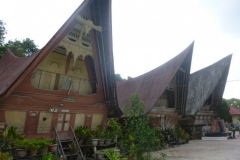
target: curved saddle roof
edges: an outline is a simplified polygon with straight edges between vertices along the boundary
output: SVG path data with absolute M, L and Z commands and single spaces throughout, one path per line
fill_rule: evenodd
M 124 109 L 124 106 L 130 102 L 130 98 L 132 94 L 136 93 L 139 95 L 139 99 L 144 103 L 144 113 L 146 113 L 150 112 L 153 107 L 168 86 L 168 85 L 171 81 L 181 66 L 184 61 L 184 60 L 188 59 L 188 66 L 190 69 L 194 42 L 193 42 L 183 51 L 175 57 L 162 65 L 144 74 L 132 79 L 121 81 L 117 83 L 117 95 L 119 106 L 123 113 Z
M 209 66 L 190 75 L 187 100 L 186 109 L 185 113 L 191 115 L 195 115 L 200 109 L 204 104 L 211 94 L 213 93 L 213 108 L 216 107 L 221 104 L 223 92 L 224 92 L 225 86 L 227 79 L 228 74 L 231 61 L 232 55 L 228 55 L 228 56 Z

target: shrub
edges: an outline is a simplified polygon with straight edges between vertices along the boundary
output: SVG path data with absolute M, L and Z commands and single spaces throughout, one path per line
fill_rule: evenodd
M 143 155 L 146 151 L 147 153 L 156 149 L 157 144 L 159 140 L 156 134 L 155 130 L 150 124 L 149 116 L 145 115 L 144 114 L 144 108 L 143 104 L 139 99 L 138 95 L 134 93 L 131 97 L 131 104 L 129 105 L 130 104 L 125 105 L 125 110 L 126 114 L 125 114 L 127 117 L 124 126 L 124 139 L 125 143 L 127 143 L 129 151 L 130 158 L 137 155 L 137 159 L 143 159 Z

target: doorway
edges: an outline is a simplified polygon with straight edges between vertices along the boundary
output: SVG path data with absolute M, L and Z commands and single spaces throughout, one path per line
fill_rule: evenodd
M 58 114 L 57 121 L 57 130 L 58 132 L 62 132 L 69 131 L 71 123 L 71 117 L 72 117 L 70 113 L 60 113 L 62 114 Z

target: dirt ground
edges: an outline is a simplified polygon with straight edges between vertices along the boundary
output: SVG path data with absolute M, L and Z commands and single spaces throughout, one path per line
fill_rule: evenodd
M 190 140 L 188 144 L 179 145 L 178 147 L 171 148 L 162 150 L 157 152 L 153 152 L 152 155 L 152 159 L 156 159 L 160 157 L 160 153 L 164 153 L 167 155 L 166 160 L 240 160 L 240 137 L 238 133 L 236 133 L 236 139 L 222 140 L 214 140 L 210 141 L 206 140 Z

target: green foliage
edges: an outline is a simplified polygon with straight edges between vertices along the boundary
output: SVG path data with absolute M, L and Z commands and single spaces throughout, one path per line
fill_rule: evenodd
M 177 139 L 182 139 L 183 133 L 183 131 L 179 124 L 176 124 L 174 128 L 174 135 L 175 135 Z
M 48 147 L 51 143 L 52 140 L 49 139 L 39 138 L 37 139 L 36 140 L 38 144 L 38 146 L 39 144 L 41 148 L 43 148 Z
M 56 160 L 56 159 L 53 153 L 47 153 L 49 154 L 44 154 L 42 158 L 42 160 Z
M 100 136 L 102 136 L 101 132 L 102 134 L 101 127 L 102 126 L 98 125 L 95 130 L 91 130 L 90 133 L 91 138 L 94 139 L 100 138 Z
M 37 45 L 33 42 L 35 41 L 28 38 L 22 40 L 22 41 L 15 39 L 15 41 L 8 41 L 8 43 L 4 44 L 5 34 L 7 34 L 5 27 L 5 23 L 1 20 L 0 21 L 0 59 L 1 59 L 7 47 L 8 48 L 12 51 L 12 53 L 19 57 L 22 57 L 29 56 L 38 51 L 39 50 Z
M 10 153 L 6 153 L 0 152 L 0 160 L 13 160 L 13 157 L 8 154 Z
M 230 98 L 232 99 L 227 99 L 226 101 L 229 106 L 240 107 L 240 100 L 235 98 Z
M 15 141 L 17 137 L 16 131 L 17 129 L 17 127 L 12 126 L 10 127 L 5 129 L 2 134 L 3 138 L 3 145 L 0 147 L 5 149 L 7 148 L 11 148 L 11 142 Z
M 4 46 L 0 46 L 0 59 L 1 59 L 6 49 L 6 47 Z
M 71 154 L 72 154 L 76 153 L 78 149 L 75 143 L 69 143 L 68 146 Z
M 122 78 L 120 74 L 115 74 L 115 81 L 117 82 L 125 80 L 125 79 Z
M 24 149 L 28 150 L 29 148 L 28 144 L 28 140 L 27 139 L 23 139 L 21 140 L 17 139 L 15 142 L 15 148 L 20 149 Z
M 106 138 L 110 138 L 121 137 L 122 135 L 122 130 L 121 126 L 117 121 L 117 120 L 113 118 L 109 118 L 108 121 L 107 125 L 104 129 L 104 132 L 106 136 Z
M 82 141 L 83 144 L 86 144 L 90 142 L 91 135 L 92 137 L 93 135 L 93 134 L 91 130 L 84 126 L 78 126 L 75 130 L 75 132 L 76 136 L 79 141 Z
M 126 104 L 124 107 L 124 115 L 127 117 L 137 117 L 144 114 L 144 108 L 143 104 L 139 99 L 138 95 L 136 94 L 132 94 L 130 100 L 131 102 L 130 103 L 132 104 L 128 105 L 130 104 Z
M 75 129 L 75 133 L 78 138 L 81 139 L 83 138 L 84 139 L 88 138 L 91 134 L 91 129 L 90 131 L 87 127 L 83 126 L 79 126 Z
M 38 139 L 27 139 L 27 140 L 26 144 L 28 149 L 31 150 L 37 150 L 41 148 L 41 146 Z
M 219 106 L 218 111 L 218 115 L 222 120 L 223 118 L 226 123 L 227 121 L 230 122 L 231 120 L 231 116 L 229 112 L 230 108 L 228 105 L 226 100 L 224 99 L 223 98 L 221 106 Z
M 160 156 L 161 156 L 160 160 L 166 160 L 167 154 L 166 153 L 162 153 L 161 151 Z
M 125 109 L 127 117 L 125 122 L 124 129 L 124 140 L 129 149 L 129 154 L 130 158 L 137 155 L 137 159 L 142 159 L 144 153 L 147 152 L 145 153 L 155 150 L 158 139 L 155 129 L 150 125 L 150 121 L 148 116 L 144 114 L 143 104 L 139 99 L 138 95 L 134 93 L 131 97 L 131 104 L 129 105 L 130 104 L 125 105 Z
M 119 160 L 121 156 L 120 155 L 120 154 L 113 149 L 107 149 L 109 150 L 105 150 L 105 154 L 109 159 L 110 160 Z
M 19 149 L 26 149 L 37 150 L 41 148 L 49 146 L 51 144 L 51 140 L 47 139 L 39 138 L 35 138 L 37 139 L 17 139 L 15 142 L 15 147 Z
M 11 40 L 6 43 L 5 46 L 10 49 L 12 53 L 19 57 L 22 57 L 29 56 L 38 51 L 38 49 L 35 43 L 33 42 L 35 41 L 28 38 L 24 39 L 22 41 L 15 39 L 15 41 L 11 41 Z
M 3 46 L 4 44 L 5 34 L 7 34 L 5 27 L 6 24 L 1 20 L 0 21 L 0 46 Z

